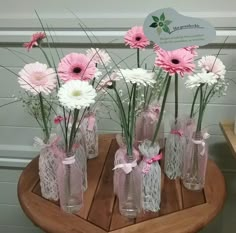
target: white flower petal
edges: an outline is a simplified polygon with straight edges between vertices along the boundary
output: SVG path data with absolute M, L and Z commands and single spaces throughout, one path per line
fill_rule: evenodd
M 121 78 L 119 79 L 123 79 L 128 83 L 130 83 L 135 84 L 133 83 L 141 84 L 145 86 L 147 85 L 151 85 L 155 83 L 154 76 L 155 74 L 144 69 L 140 68 L 135 68 L 137 69 L 131 69 L 133 70 L 127 69 L 120 69 L 117 73 L 117 75 Z
M 65 107 L 71 110 L 84 108 L 89 106 L 95 102 L 96 93 L 94 88 L 85 81 L 76 80 L 72 80 L 67 82 L 62 86 L 61 87 L 58 92 L 59 102 Z

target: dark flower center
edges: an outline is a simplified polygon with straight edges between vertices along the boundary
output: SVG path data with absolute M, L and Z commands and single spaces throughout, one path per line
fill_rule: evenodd
M 77 74 L 81 72 L 81 68 L 79 67 L 75 67 L 73 70 L 73 72 Z
M 140 41 L 141 39 L 140 35 L 139 37 L 138 35 L 135 39 L 137 40 L 135 41 Z
M 174 64 L 179 64 L 181 62 L 177 59 L 173 59 L 170 61 Z
M 165 24 L 163 22 L 159 22 L 159 26 L 161 27 Z

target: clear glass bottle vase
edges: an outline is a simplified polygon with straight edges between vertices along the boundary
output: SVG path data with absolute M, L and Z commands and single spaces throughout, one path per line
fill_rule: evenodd
M 138 152 L 133 148 L 134 153 L 132 157 L 133 159 L 127 156 L 126 148 L 120 147 L 117 151 L 115 155 L 115 164 L 114 162 L 115 167 L 121 165 L 121 167 L 117 168 L 114 172 L 114 191 L 118 198 L 119 202 L 119 210 L 122 215 L 129 218 L 135 218 L 141 210 L 141 201 L 142 183 L 141 170 L 137 164 Z M 127 172 L 122 168 L 122 165 L 128 165 L 126 164 L 131 164 L 131 171 Z
M 154 135 L 157 123 L 159 118 L 159 114 L 157 113 L 154 114 L 147 110 L 142 112 L 141 113 L 138 117 L 137 116 L 135 131 L 135 141 L 139 144 L 145 140 L 152 140 Z M 157 137 L 157 140 L 161 148 L 165 147 L 164 146 L 164 121 L 162 120 Z
M 182 183 L 185 187 L 190 190 L 200 190 L 204 188 L 205 181 L 205 177 L 207 165 L 208 155 L 208 148 L 206 143 L 201 132 L 195 132 L 194 134 L 193 132 L 192 140 L 189 141 L 184 154 Z
M 79 165 L 75 157 L 75 156 L 70 154 L 70 155 L 63 159 L 60 164 L 58 168 L 57 174 L 57 178 L 59 190 L 60 205 L 62 209 L 63 210 L 68 213 L 78 213 L 81 208 L 83 205 L 83 185 L 82 187 L 83 180 L 81 167 Z
M 87 157 L 86 153 L 85 142 L 82 132 L 81 133 L 80 129 L 76 136 L 74 147 L 75 157 L 82 171 L 82 176 L 83 180 L 82 184 L 83 186 L 83 190 L 86 191 L 88 186 L 87 175 Z
M 125 172 L 121 172 L 120 175 L 121 176 L 119 180 L 120 181 L 119 186 L 120 191 L 118 196 L 119 200 L 119 210 L 121 214 L 122 215 L 129 218 L 136 218 L 138 214 L 141 210 L 141 191 L 142 193 L 141 184 L 141 173 L 140 169 L 138 166 L 134 167 L 130 173 L 126 174 Z
M 92 159 L 97 157 L 98 155 L 98 140 L 97 125 L 96 116 L 94 112 L 89 112 L 84 118 L 81 125 L 81 131 L 85 140 L 85 148 L 86 154 L 88 159 Z

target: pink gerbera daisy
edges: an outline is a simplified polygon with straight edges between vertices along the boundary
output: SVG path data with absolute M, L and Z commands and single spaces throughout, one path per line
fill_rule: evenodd
M 86 52 L 87 57 L 95 62 L 95 63 L 103 65 L 108 65 L 110 63 L 111 59 L 111 58 L 107 52 L 101 49 L 97 48 L 96 49 L 92 48 L 90 50 L 89 48 Z
M 27 48 L 28 51 L 34 47 L 37 47 L 44 38 L 46 38 L 46 34 L 42 32 L 38 32 L 34 34 L 33 34 L 31 38 L 31 41 L 23 44 L 23 47 Z
M 125 44 L 130 46 L 130 48 L 136 48 L 143 49 L 150 44 L 149 40 L 148 39 L 145 35 L 142 26 L 135 26 L 128 30 L 129 31 L 125 34 L 124 41 L 125 39 Z
M 218 58 L 214 56 L 204 56 L 198 61 L 198 65 L 201 69 L 202 67 L 203 72 L 207 72 L 207 73 L 211 72 L 215 74 L 220 78 L 224 78 L 224 76 L 226 72 L 225 66 L 222 61 Z
M 190 74 L 194 71 L 195 66 L 193 62 L 194 62 L 194 55 L 193 55 L 188 51 L 184 49 L 179 49 L 171 51 L 166 51 L 162 49 L 161 49 L 158 54 L 155 61 L 155 65 L 160 67 L 167 72 L 169 72 L 170 75 L 179 74 L 183 77 L 185 73 Z
M 66 82 L 70 80 L 77 80 L 88 81 L 94 78 L 97 69 L 94 62 L 89 59 L 86 55 L 77 53 L 71 53 L 67 55 L 61 60 L 61 61 L 58 66 L 58 73 L 61 79 Z
M 35 95 L 36 95 L 42 92 L 43 93 L 47 95 L 56 87 L 56 82 L 57 82 L 55 70 L 51 68 L 47 68 L 47 66 L 48 65 L 37 62 L 35 63 L 26 64 L 22 70 L 19 73 L 18 81 L 21 87 Z

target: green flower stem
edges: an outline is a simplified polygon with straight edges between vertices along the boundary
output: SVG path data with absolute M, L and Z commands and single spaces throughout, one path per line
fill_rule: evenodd
M 163 93 L 163 92 L 165 89 L 166 84 L 168 80 L 168 78 L 167 80 L 168 75 L 167 73 L 166 77 L 163 82 L 161 86 L 161 90 L 158 96 L 158 101 L 159 101 Z
M 131 110 L 132 108 L 130 119 L 131 123 L 130 124 L 130 140 L 131 154 L 128 154 L 132 156 L 133 142 L 133 135 L 135 123 L 135 115 L 136 99 L 136 94 L 137 84 L 135 84 L 137 83 L 133 84 L 133 91 L 132 102 L 132 106 Z
M 162 105 L 160 114 L 159 118 L 155 131 L 154 136 L 152 140 L 151 146 L 153 146 L 155 141 L 156 141 L 156 140 L 158 133 L 160 127 L 164 112 L 166 101 L 170 85 L 171 79 L 171 75 L 170 77 L 168 72 L 167 75 L 167 80 L 168 78 L 167 82 L 164 95 Z
M 152 87 L 149 95 L 148 101 L 145 101 L 146 105 L 144 106 L 146 107 L 150 104 L 153 94 L 153 89 Z M 156 81 L 157 83 L 157 81 L 160 76 L 162 72 L 162 70 L 160 69 L 157 75 Z M 148 90 L 150 90 L 149 87 L 148 85 Z M 164 87 L 162 84 L 162 89 Z M 162 93 L 162 90 L 159 92 Z M 159 97 L 160 93 L 158 96 Z M 159 100 L 159 98 L 157 99 Z M 164 85 L 164 82 L 163 83 Z M 155 89 L 155 86 L 154 87 Z
M 215 94 L 212 92 L 214 92 L 214 88 L 216 84 L 214 84 L 208 93 L 206 97 L 205 99 L 204 97 L 204 109 L 205 109 L 207 104 L 208 104 L 210 100 L 213 95 L 211 94 Z
M 129 102 L 128 106 L 129 104 L 128 109 L 128 122 L 127 123 L 129 131 L 130 129 L 130 125 L 131 121 L 130 120 L 132 108 L 132 101 L 133 95 L 134 87 L 132 84 L 131 95 L 129 101 Z
M 45 112 L 44 107 L 42 94 L 40 93 L 39 92 L 40 107 L 42 118 L 44 127 L 45 137 L 45 143 L 48 142 L 50 136 L 47 123 L 46 120 Z
M 46 53 L 40 45 L 39 46 L 39 47 L 45 58 L 46 59 L 49 66 L 50 67 L 52 67 L 52 65 L 49 58 L 48 57 Z
M 194 110 L 195 105 L 196 101 L 200 88 L 201 87 L 198 87 L 195 92 L 192 105 L 191 107 L 190 118 L 193 118 Z
M 197 125 L 197 132 L 200 132 L 201 131 L 201 127 L 203 115 L 204 105 L 203 93 L 203 89 L 202 89 L 204 84 L 201 84 L 199 88 L 200 88 L 200 102 L 199 115 Z
M 67 148 L 68 140 L 67 134 L 68 128 L 67 130 L 68 126 L 66 123 L 66 120 L 64 120 L 65 133 L 62 126 L 60 122 L 60 125 L 62 132 L 65 142 Z M 53 67 L 51 63 L 49 58 L 44 50 L 39 43 L 39 48 L 43 54 L 47 62 L 49 67 Z M 58 74 L 56 74 L 58 86 L 59 88 L 61 85 L 59 79 Z M 65 108 L 63 107 L 62 106 L 63 114 L 64 119 L 66 119 L 66 117 Z M 56 70 L 55 64 L 53 59 L 54 67 Z
M 177 120 L 178 116 L 178 75 L 179 74 L 175 73 L 175 120 Z
M 69 144 L 68 151 L 66 152 L 71 152 L 72 150 L 73 145 L 76 131 L 76 125 L 78 118 L 79 114 L 79 110 L 77 109 L 75 109 L 74 112 L 74 117 L 72 126 L 70 134 Z
M 140 68 L 140 50 L 141 49 L 137 48 L 137 68 Z
M 114 90 L 117 98 L 117 105 L 119 109 L 120 113 L 120 116 L 122 124 L 123 127 L 126 140 L 130 139 L 129 138 L 129 130 L 126 117 L 124 108 L 118 92 L 115 86 Z M 127 143 L 127 150 L 128 154 L 132 154 L 132 147 L 130 147 L 130 143 L 129 142 L 125 142 Z

